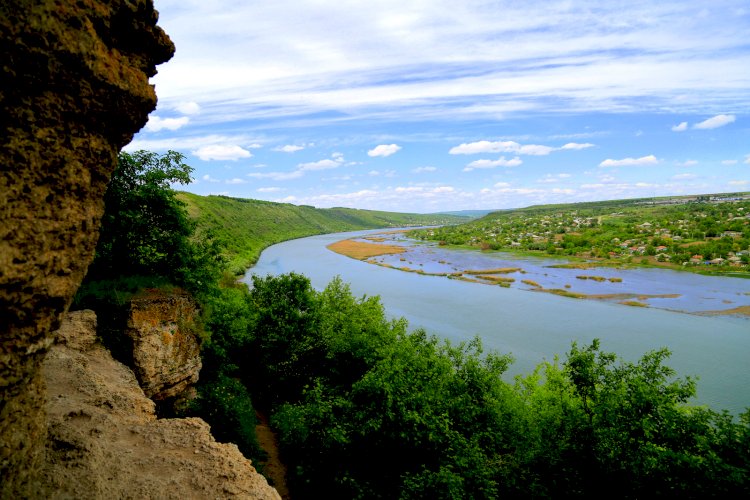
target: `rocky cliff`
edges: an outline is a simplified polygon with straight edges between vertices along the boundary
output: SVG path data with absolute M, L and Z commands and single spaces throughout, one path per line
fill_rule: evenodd
M 80 0 L 72 3 L 53 0 L 16 0 L 0 3 L 0 247 L 0 457 L 0 495 L 28 495 L 32 477 L 39 466 L 45 433 L 40 366 L 51 341 L 50 332 L 56 329 L 93 256 L 103 204 L 102 197 L 119 151 L 145 123 L 157 100 L 148 78 L 155 74 L 155 66 L 171 57 L 175 47 L 157 24 L 157 15 L 150 0 Z
M 211 436 L 209 427 L 202 419 L 156 419 L 153 402 L 144 394 L 130 369 L 112 359 L 110 353 L 96 343 L 96 317 L 92 311 L 78 311 L 69 315 L 59 331 L 60 344 L 51 349 L 43 365 L 43 375 L 48 388 L 47 409 L 49 431 L 39 494 L 46 498 L 221 498 L 232 497 L 266 499 L 280 499 L 279 495 L 241 454 L 235 445 L 217 443 Z
M 131 300 L 125 335 L 131 340 L 132 354 L 132 366 L 138 380 L 146 396 L 156 401 L 173 400 L 183 395 L 198 380 L 201 367 L 200 342 L 194 325 L 196 314 L 196 304 L 189 295 L 182 293 L 163 293 L 157 290 L 151 290 Z

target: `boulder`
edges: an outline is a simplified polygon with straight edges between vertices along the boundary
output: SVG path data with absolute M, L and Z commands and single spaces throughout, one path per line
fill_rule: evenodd
M 190 295 L 178 293 L 166 293 L 156 290 L 150 290 L 131 300 L 125 333 L 132 343 L 132 367 L 146 396 L 157 401 L 177 398 L 186 392 L 198 379 L 201 367 L 200 342 L 195 325 L 196 305 Z
M 236 445 L 217 443 L 211 435 L 209 426 L 201 418 L 156 419 L 154 402 L 147 398 L 130 369 L 112 358 L 109 352 L 95 341 L 95 323 L 91 327 L 92 310 L 72 314 L 70 322 L 63 322 L 61 335 L 68 340 L 52 348 L 44 363 L 42 372 L 47 388 L 47 425 L 49 429 L 38 497 L 43 498 L 158 498 L 162 499 L 229 498 L 280 499 L 279 495 L 240 452 Z

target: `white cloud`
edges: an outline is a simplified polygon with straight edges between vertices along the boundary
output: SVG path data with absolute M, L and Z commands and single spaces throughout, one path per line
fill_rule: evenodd
M 685 173 L 681 174 L 677 174 L 673 176 L 672 175 L 672 180 L 689 180 L 694 179 L 698 176 L 696 174 L 688 173 Z
M 566 150 L 580 150 L 590 148 L 595 146 L 594 144 L 590 143 L 578 143 L 572 142 L 564 145 L 559 149 Z
M 728 182 L 728 184 L 731 186 L 745 186 L 749 184 L 750 184 L 750 181 L 746 180 L 733 180 Z
M 155 132 L 166 129 L 174 131 L 186 125 L 189 121 L 189 117 L 171 118 L 167 118 L 163 119 L 156 115 L 151 115 L 145 126 L 146 130 L 153 132 Z
M 636 158 L 630 158 L 630 157 L 618 160 L 611 159 L 607 159 L 601 162 L 599 166 L 602 167 L 613 167 L 628 166 L 651 165 L 659 163 L 657 159 L 654 155 L 649 155 L 644 157 Z
M 750 164 L 750 154 L 748 154 L 748 156 L 747 154 L 743 163 L 748 164 Z
M 373 177 L 381 175 L 379 174 L 381 173 L 377 170 L 372 170 L 368 172 L 369 177 L 370 176 L 374 176 Z
M 304 148 L 303 146 L 293 145 L 285 145 L 283 146 L 274 148 L 273 150 L 276 151 L 288 153 L 293 153 L 297 151 L 303 150 Z
M 522 145 L 514 141 L 496 141 L 494 142 L 483 140 L 470 143 L 464 143 L 449 150 L 449 154 L 455 155 L 462 154 L 499 153 L 510 153 L 541 156 L 547 155 L 556 149 L 549 146 L 532 144 L 528 145 Z
M 737 164 L 739 162 L 736 160 L 732 159 L 730 160 L 725 160 L 721 161 L 721 164 L 724 165 L 728 166 Z M 750 160 L 750 156 L 748 159 Z
M 199 104 L 193 101 L 184 101 L 186 102 L 181 102 L 175 105 L 174 109 L 186 115 L 194 115 L 200 113 L 200 108 Z
M 251 173 L 246 175 L 249 177 L 259 179 L 269 179 L 277 181 L 283 181 L 295 179 L 302 177 L 305 171 L 299 170 L 289 172 L 278 172 L 256 173 Z
M 416 173 L 417 174 L 437 171 L 437 168 L 432 166 L 425 166 L 423 167 L 419 167 L 412 170 L 412 173 Z
M 383 144 L 384 145 L 379 145 L 372 149 L 367 152 L 368 156 L 373 157 L 387 157 L 392 155 L 399 151 L 402 148 L 396 144 L 391 144 L 387 145 Z
M 313 162 L 300 163 L 298 166 L 299 169 L 303 171 L 307 171 L 324 170 L 337 168 L 341 166 L 342 162 L 334 159 L 325 159 Z
M 720 114 L 708 119 L 693 126 L 693 128 L 698 129 L 713 129 L 721 127 L 731 123 L 735 121 L 736 117 L 733 115 Z
M 556 183 L 571 177 L 571 175 L 566 173 L 555 174 L 548 174 L 543 177 L 536 182 L 543 183 Z
M 671 130 L 675 132 L 682 132 L 687 130 L 688 128 L 688 122 L 684 121 L 676 125 L 671 127 Z
M 208 174 L 206 174 L 202 176 L 202 180 L 208 182 L 214 183 L 221 182 L 217 179 L 213 178 Z
M 239 178 L 233 178 L 225 181 L 226 184 L 235 185 L 243 184 L 247 183 L 247 181 L 243 179 Z
M 697 165 L 699 162 L 696 160 L 687 160 L 683 162 L 676 162 L 677 167 L 678 166 L 685 167 L 691 167 Z
M 494 185 L 495 188 L 506 188 L 511 186 L 511 184 L 506 182 L 499 182 Z
M 215 160 L 224 160 L 235 161 L 242 158 L 249 158 L 253 155 L 248 151 L 237 145 L 208 145 L 199 148 L 191 153 L 197 156 L 202 160 L 206 161 Z
M 471 154 L 494 153 L 512 153 L 522 155 L 541 156 L 545 156 L 555 151 L 562 150 L 579 150 L 589 148 L 594 146 L 594 144 L 588 143 L 568 143 L 559 148 L 545 145 L 533 144 L 528 144 L 524 145 L 514 141 L 490 141 L 482 140 L 477 142 L 465 143 L 454 147 L 449 150 L 449 154 L 456 155 L 462 154 L 467 155 Z
M 259 188 L 255 191 L 265 193 L 270 193 L 282 191 L 282 188 L 278 187 L 262 187 L 264 188 Z
M 507 150 L 504 145 L 509 144 L 519 144 L 512 141 L 500 142 L 492 142 L 484 140 L 470 143 L 464 143 L 449 150 L 449 154 L 453 155 L 464 154 L 472 154 L 491 153 L 506 152 Z
M 517 156 L 507 161 L 504 156 L 496 160 L 479 159 L 470 163 L 462 170 L 466 172 L 476 169 L 489 169 L 501 166 L 506 167 L 514 167 L 522 164 L 523 162 Z

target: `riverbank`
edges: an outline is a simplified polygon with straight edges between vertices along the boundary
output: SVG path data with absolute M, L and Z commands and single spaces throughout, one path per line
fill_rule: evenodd
M 480 284 L 520 289 L 557 295 L 562 297 L 610 302 L 633 307 L 651 307 L 678 312 L 706 315 L 725 315 L 750 318 L 750 285 L 743 280 L 708 284 L 711 278 L 699 278 L 702 274 L 673 272 L 679 269 L 641 265 L 616 266 L 609 262 L 576 261 L 572 259 L 532 256 L 527 253 L 478 251 L 414 240 L 402 232 L 388 232 L 342 240 L 328 245 L 329 250 L 366 263 L 419 275 L 445 277 Z M 591 269 L 597 269 L 596 274 L 580 272 Z

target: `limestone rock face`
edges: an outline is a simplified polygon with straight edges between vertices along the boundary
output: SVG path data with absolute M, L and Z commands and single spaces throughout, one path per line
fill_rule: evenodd
M 234 444 L 219 444 L 212 438 L 208 424 L 197 418 L 156 420 L 153 402 L 145 396 L 131 370 L 113 359 L 108 351 L 94 342 L 95 328 L 90 328 L 93 312 L 86 311 L 73 318 L 73 324 L 63 323 L 67 342 L 53 347 L 43 364 L 43 373 L 47 387 L 47 410 L 49 430 L 39 496 L 45 498 L 162 498 L 166 499 L 215 498 L 230 498 L 280 499 L 279 495 L 255 469 Z
M 116 163 L 117 153 L 145 123 L 149 112 L 155 108 L 156 96 L 147 78 L 155 74 L 155 66 L 171 57 L 175 47 L 157 24 L 157 15 L 150 0 L 78 0 L 72 3 L 55 0 L 17 0 L 0 2 L 0 498 L 33 496 L 33 477 L 40 463 L 46 431 L 40 365 L 53 339 L 50 333 L 57 328 L 93 257 L 103 206 L 103 194 Z
M 191 328 L 196 314 L 196 305 L 189 295 L 181 294 L 165 294 L 155 291 L 131 301 L 126 333 L 131 340 L 133 350 L 132 359 L 134 372 L 146 396 L 158 401 L 177 397 L 197 382 L 202 365 L 200 355 L 200 340 Z

